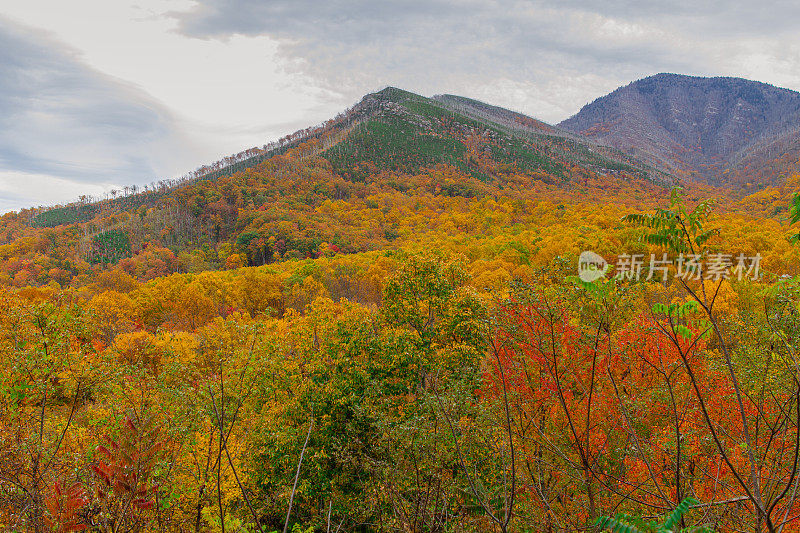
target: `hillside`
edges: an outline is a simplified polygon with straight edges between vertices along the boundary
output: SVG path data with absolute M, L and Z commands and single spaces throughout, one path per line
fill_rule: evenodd
M 563 128 L 627 152 L 664 170 L 707 183 L 737 187 L 741 185 L 774 184 L 794 168 L 800 155 L 798 124 L 800 120 L 800 93 L 757 82 L 736 78 L 707 78 L 668 74 L 660 74 L 630 83 L 585 106 L 575 115 L 558 125 Z
M 594 150 L 595 146 L 532 118 L 472 100 L 450 96 L 428 98 L 390 87 L 365 97 L 353 110 L 369 109 L 368 118 L 359 122 L 349 133 L 321 154 L 331 161 L 337 173 L 348 179 L 358 180 L 375 171 L 416 172 L 423 168 L 444 163 L 455 167 L 482 181 L 503 179 L 503 175 L 522 173 L 548 181 L 567 184 L 574 178 L 573 172 L 583 170 L 601 173 L 624 171 L 655 181 L 663 181 L 667 177 L 616 151 Z
M 412 173 L 441 164 L 452 166 L 483 182 L 503 183 L 509 175 L 522 174 L 547 182 L 569 186 L 572 181 L 592 174 L 615 175 L 621 172 L 658 183 L 670 184 L 671 177 L 619 151 L 600 145 L 521 114 L 473 100 L 449 95 L 428 98 L 389 86 L 380 92 L 369 94 L 350 108 L 320 125 L 301 130 L 261 147 L 255 147 L 202 167 L 178 180 L 163 180 L 136 194 L 135 188 L 126 189 L 125 194 L 99 201 L 83 201 L 44 210 L 31 218 L 31 225 L 39 227 L 55 227 L 60 225 L 86 222 L 110 212 L 155 206 L 168 192 L 198 181 L 212 181 L 255 167 L 265 161 L 302 145 L 301 157 L 322 157 L 330 161 L 338 175 L 349 181 L 363 181 L 367 176 L 385 171 Z
M 48 210 L 29 210 L 0 217 L 0 531 L 255 532 L 465 532 L 598 531 L 603 515 L 667 532 L 681 519 L 693 531 L 763 531 L 764 517 L 800 516 L 800 503 L 793 496 L 800 453 L 800 394 L 795 357 L 799 350 L 800 260 L 789 216 L 800 212 L 800 173 L 739 200 L 725 190 L 690 182 L 685 189 L 667 187 L 674 179 L 615 148 L 509 110 L 448 94 L 431 99 L 388 87 L 325 123 L 203 167 L 188 177 Z M 613 267 L 605 278 L 586 281 L 583 259 L 590 250 L 591 263 Z M 751 486 L 761 487 L 769 512 L 758 514 Z M 771 472 L 753 483 L 748 472 Z
M 170 271 L 220 269 L 239 264 L 255 266 L 283 260 L 315 257 L 333 250 L 350 254 L 397 247 L 447 223 L 440 215 L 446 209 L 450 217 L 466 214 L 487 199 L 526 202 L 540 197 L 570 199 L 605 197 L 638 203 L 665 194 L 670 177 L 612 149 L 581 141 L 579 137 L 514 112 L 458 97 L 427 98 L 392 87 L 366 96 L 349 110 L 317 127 L 307 128 L 262 148 L 251 149 L 198 170 L 191 177 L 171 182 L 163 181 L 143 189 L 128 188 L 98 202 L 87 199 L 66 206 L 7 215 L 0 236 L 0 269 L 19 283 L 77 283 L 94 269 L 121 264 L 132 275 L 148 279 Z M 398 217 L 410 203 L 428 214 L 424 219 Z
M 356 253 L 401 248 L 422 240 L 430 233 L 485 235 L 514 230 L 513 225 L 527 218 L 531 204 L 546 199 L 554 204 L 594 202 L 647 206 L 665 196 L 676 177 L 653 168 L 659 166 L 691 178 L 693 170 L 674 170 L 664 153 L 660 159 L 645 152 L 653 167 L 617 148 L 601 144 L 609 141 L 597 127 L 579 134 L 566 129 L 607 109 L 623 109 L 631 97 L 618 97 L 619 92 L 657 93 L 665 82 L 659 75 L 648 84 L 640 81 L 609 95 L 561 126 L 551 126 L 522 114 L 452 94 L 427 98 L 391 87 L 365 97 L 349 109 L 321 125 L 301 130 L 263 147 L 250 149 L 202 168 L 184 179 L 154 184 L 142 190 L 126 188 L 123 193 L 98 201 L 85 200 L 67 206 L 6 215 L 0 229 L 0 269 L 13 284 L 80 284 L 96 270 L 120 265 L 130 274 L 145 280 L 170 272 L 224 269 L 239 265 L 255 266 L 334 253 Z M 781 218 L 789 207 L 782 187 L 768 187 L 739 205 L 728 202 L 724 188 L 708 191 L 720 199 L 725 210 L 745 209 Z M 516 204 L 508 224 L 492 228 L 474 220 L 476 208 L 491 199 L 501 212 Z M 730 155 L 745 169 L 754 165 L 763 151 L 788 149 L 784 143 L 754 145 L 755 141 Z M 710 142 L 707 150 L 732 151 L 737 143 Z M 763 173 L 792 172 L 778 158 Z M 630 116 L 606 133 L 612 137 L 626 130 Z M 645 96 L 638 96 L 639 110 L 647 109 Z M 719 88 L 702 98 L 722 98 Z M 741 88 L 741 98 L 758 99 Z M 708 81 L 698 80 L 699 92 Z M 694 194 L 706 194 L 696 186 Z M 663 127 L 663 138 L 671 138 Z

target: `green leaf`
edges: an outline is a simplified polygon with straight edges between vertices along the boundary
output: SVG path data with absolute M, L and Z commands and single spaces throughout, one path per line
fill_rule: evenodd
M 687 340 L 691 338 L 692 334 L 691 330 L 687 327 L 684 325 L 680 324 L 675 327 L 675 330 L 679 336 L 681 336 L 683 339 Z
M 613 533 L 644 533 L 633 525 L 625 523 L 620 518 L 618 514 L 616 518 L 606 517 L 600 517 L 596 520 L 595 525 L 602 530 L 609 530 Z
M 686 497 L 666 519 L 662 527 L 665 530 L 669 531 L 673 530 L 676 525 L 679 524 L 681 519 L 691 506 L 699 504 L 697 500 L 691 497 Z

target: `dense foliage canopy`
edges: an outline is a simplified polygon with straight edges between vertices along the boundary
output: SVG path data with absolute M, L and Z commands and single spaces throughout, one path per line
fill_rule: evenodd
M 59 219 L 69 211 L 9 213 L 0 219 L 0 528 L 10 531 L 532 531 L 647 530 L 800 531 L 797 470 L 800 445 L 800 370 L 797 359 L 800 262 L 793 236 L 800 176 L 741 199 L 694 185 L 681 195 L 630 169 L 600 169 L 582 160 L 539 154 L 519 140 L 508 144 L 443 114 L 426 125 L 376 123 L 351 130 L 346 144 L 317 136 L 246 169 L 126 198 L 75 206 L 76 219 Z M 631 255 L 761 256 L 760 279 L 714 276 L 613 277 L 588 282 L 576 277 L 580 252 L 591 249 L 615 266 Z M 409 137 L 394 134 L 405 127 L 421 129 Z M 420 157 L 391 160 L 406 149 Z

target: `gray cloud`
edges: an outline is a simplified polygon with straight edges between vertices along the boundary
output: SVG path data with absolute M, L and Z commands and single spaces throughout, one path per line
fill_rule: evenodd
M 159 155 L 180 144 L 173 119 L 165 109 L 137 88 L 93 70 L 83 64 L 77 54 L 42 32 L 23 27 L 0 17 L 0 205 L 17 207 L 40 204 L 36 190 L 28 190 L 20 183 L 10 183 L 10 179 L 19 180 L 26 174 L 49 175 L 85 185 L 143 183 L 154 179 L 161 169 Z
M 334 0 L 322 3 L 312 0 L 200 0 L 190 11 L 172 14 L 179 22 L 179 32 L 197 38 L 224 39 L 232 35 L 267 35 L 280 40 L 283 57 L 296 69 L 352 99 L 369 89 L 388 83 L 427 93 L 446 91 L 491 99 L 552 121 L 567 117 L 588 101 L 628 81 L 661 71 L 706 75 L 758 75 L 741 67 L 765 39 L 772 43 L 793 42 L 795 21 L 800 17 L 800 3 L 781 0 L 768 7 L 754 2 L 674 0 L 643 2 L 639 0 L 480 1 L 474 0 Z M 781 47 L 774 47 L 769 57 L 759 59 L 762 66 L 778 65 L 770 82 L 800 85 L 800 59 Z

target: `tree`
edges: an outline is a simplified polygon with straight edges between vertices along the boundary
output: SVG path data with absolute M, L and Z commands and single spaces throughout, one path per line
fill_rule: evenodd
M 104 444 L 99 445 L 96 450 L 99 458 L 91 467 L 95 477 L 95 494 L 96 508 L 91 511 L 93 526 L 105 532 L 114 533 L 146 531 L 154 519 L 153 513 L 147 513 L 156 507 L 158 487 L 153 480 L 157 465 L 162 458 L 164 442 L 160 429 L 153 418 L 144 418 L 132 413 L 127 415 L 121 421 L 118 439 L 103 435 Z
M 767 378 L 760 385 L 741 381 L 741 370 L 734 362 L 735 353 L 722 316 L 715 309 L 725 280 L 689 282 L 681 276 L 680 284 L 690 299 L 688 303 L 670 305 L 658 304 L 653 306 L 655 324 L 677 349 L 692 385 L 708 434 L 736 483 L 752 506 L 755 531 L 782 531 L 796 500 L 797 469 L 800 452 L 800 383 L 797 376 L 800 369 L 794 361 L 786 361 L 776 369 L 773 355 L 769 353 L 759 360 L 751 360 Z M 691 210 L 684 205 L 680 191 L 675 188 L 668 209 L 657 209 L 653 215 L 628 215 L 623 219 L 645 229 L 644 238 L 646 242 L 676 253 L 689 253 L 696 257 L 705 258 L 709 252 L 707 243 L 719 230 L 704 228 L 711 208 L 711 201 L 702 202 Z M 726 370 L 725 389 L 718 388 L 712 393 L 696 372 L 697 364 L 690 356 L 690 351 L 705 335 L 712 335 L 721 355 L 721 362 Z M 712 404 L 729 391 L 736 415 L 729 421 L 715 419 Z M 686 322 L 696 310 L 700 316 L 702 331 L 693 332 Z M 739 458 L 738 450 L 744 450 L 744 458 Z

